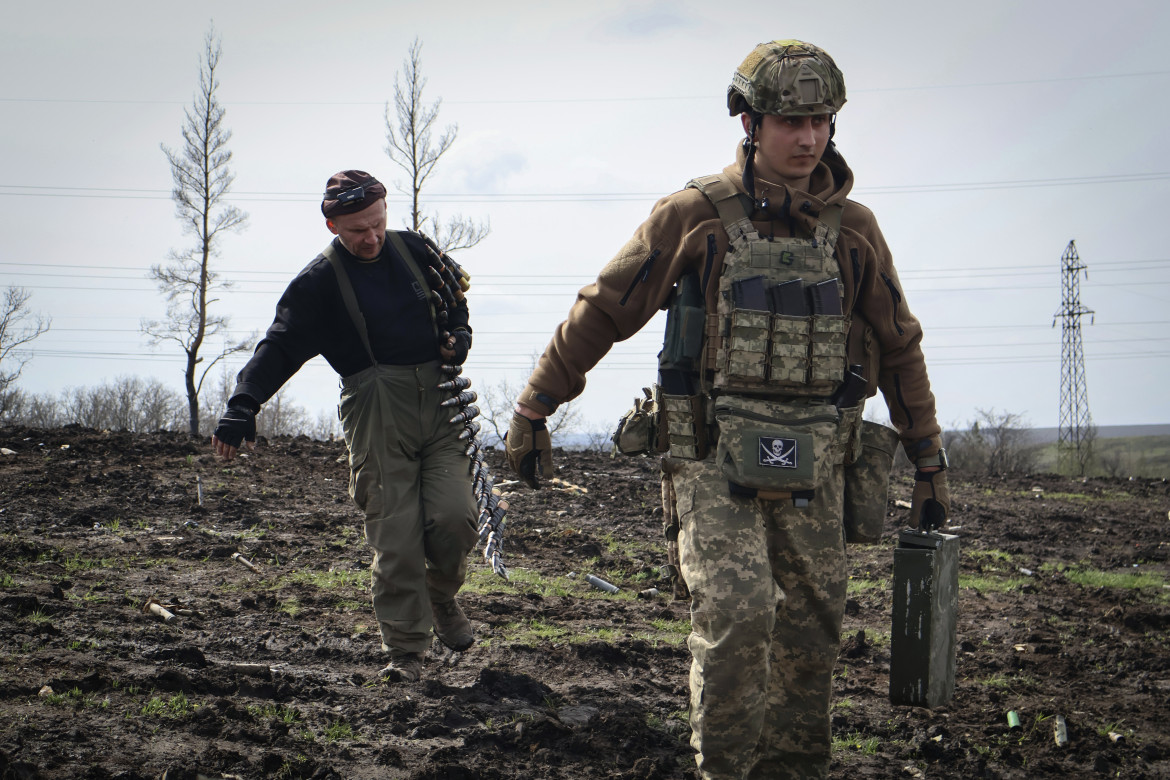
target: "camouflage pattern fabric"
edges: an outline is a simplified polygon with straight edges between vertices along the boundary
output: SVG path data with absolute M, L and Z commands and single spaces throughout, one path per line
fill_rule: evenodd
M 669 576 L 672 587 L 673 600 L 690 600 L 690 594 L 682 578 L 679 554 L 678 536 L 680 532 L 680 525 L 677 509 L 670 463 L 675 462 L 668 458 L 663 458 L 663 473 L 661 479 L 661 492 L 664 515 L 663 525 L 666 542 Z
M 430 646 L 433 618 L 430 603 L 451 601 L 465 581 L 468 555 L 477 542 L 478 509 L 471 486 L 465 444 L 458 438 L 462 426 L 449 424 L 449 411 L 438 406 L 446 396 L 435 388 L 443 379 L 438 362 L 415 366 L 375 366 L 344 380 L 340 407 L 342 427 L 349 453 L 351 498 L 365 514 L 364 533 L 374 553 L 372 568 L 372 600 L 385 651 L 422 653 Z
M 727 100 L 729 112 L 733 117 L 749 109 L 765 114 L 796 115 L 835 114 L 845 104 L 846 96 L 843 75 L 827 52 L 814 45 L 796 40 L 778 40 L 757 45 L 734 73 Z
M 844 525 L 846 541 L 850 543 L 871 543 L 879 540 L 883 529 L 887 507 L 890 477 L 895 453 L 899 440 L 897 431 L 885 425 L 869 421 L 863 421 L 861 431 L 861 451 L 857 459 L 844 470 Z
M 725 478 L 712 459 L 676 462 L 673 484 L 680 523 L 679 550 L 682 575 L 691 593 L 692 632 L 688 640 L 693 659 L 690 676 L 692 740 L 701 777 L 707 780 L 734 778 L 814 778 L 827 776 L 830 756 L 829 702 L 832 670 L 838 653 L 846 590 L 846 571 L 841 520 L 843 473 L 841 466 L 825 467 L 811 504 L 799 509 L 790 501 L 770 501 L 730 497 Z

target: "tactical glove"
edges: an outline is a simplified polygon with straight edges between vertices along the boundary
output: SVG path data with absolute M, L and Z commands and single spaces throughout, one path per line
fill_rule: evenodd
M 539 489 L 538 475 L 552 477 L 551 438 L 544 419 L 532 420 L 515 412 L 510 427 L 505 439 L 505 451 L 507 462 L 514 472 L 525 484 L 534 489 Z
M 469 331 L 458 329 L 451 333 L 454 343 L 448 348 L 454 351 L 454 356 L 450 361 L 455 365 L 461 365 L 465 362 L 472 344 L 472 336 Z
M 256 412 L 245 403 L 234 400 L 229 402 L 228 408 L 220 419 L 213 434 L 216 439 L 231 447 L 239 448 L 244 441 L 254 442 L 256 438 Z
M 946 474 L 946 470 L 927 471 L 915 470 L 915 482 L 911 501 L 910 524 L 924 531 L 931 531 L 941 527 L 949 516 L 950 502 Z

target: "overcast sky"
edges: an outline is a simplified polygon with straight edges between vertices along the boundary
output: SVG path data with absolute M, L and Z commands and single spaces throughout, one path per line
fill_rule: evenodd
M 1170 204 L 1170 54 L 1170 4 L 1135 0 L 987 0 L 977 3 L 859 1 L 742 4 L 595 0 L 589 3 L 395 2 L 59 2 L 5 3 L 0 45 L 0 284 L 27 288 L 33 310 L 52 317 L 52 330 L 35 341 L 20 387 L 48 395 L 133 374 L 157 377 L 181 393 L 183 360 L 176 347 L 153 349 L 137 327 L 165 310 L 146 270 L 190 243 L 174 216 L 169 169 L 159 143 L 178 148 L 183 114 L 197 86 L 203 38 L 212 20 L 222 40 L 219 93 L 233 136 L 234 203 L 251 215 L 245 231 L 225 237 L 214 267 L 238 284 L 218 304 L 237 336 L 265 329 L 283 286 L 330 240 L 317 206 L 325 181 L 334 170 L 362 167 L 392 186 L 404 178 L 385 153 L 385 109 L 412 39 L 421 39 L 427 99 L 442 99 L 440 124 L 458 124 L 458 138 L 423 195 L 432 210 L 491 222 L 491 236 L 456 258 L 472 273 L 471 309 L 476 338 L 468 373 L 480 389 L 507 380 L 519 386 L 576 295 L 644 219 L 656 199 L 728 164 L 742 132 L 723 102 L 732 71 L 758 41 L 801 38 L 827 48 L 844 71 L 849 99 L 839 118 L 836 142 L 857 176 L 853 197 L 874 209 L 891 248 L 912 309 L 925 325 L 924 347 L 943 425 L 966 425 L 980 409 L 1017 413 L 1037 427 L 1059 423 L 1061 362 L 1061 257 L 1072 239 L 1088 272 L 1080 277 L 1085 368 L 1092 419 L 1099 425 L 1170 422 L 1165 400 L 1170 382 L 1170 253 L 1160 235 Z M 579 405 L 590 430 L 609 429 L 654 374 L 662 333 L 660 317 L 612 352 L 592 373 Z M 313 415 L 336 406 L 337 377 L 318 357 L 289 384 L 290 396 Z M 391 192 L 391 225 L 406 216 L 405 199 Z

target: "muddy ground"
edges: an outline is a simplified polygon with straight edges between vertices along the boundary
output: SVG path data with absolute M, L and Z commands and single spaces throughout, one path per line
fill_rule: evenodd
M 376 677 L 383 661 L 368 599 L 369 554 L 347 496 L 343 445 L 299 438 L 262 442 L 254 454 L 225 467 L 204 445 L 174 434 L 134 435 L 76 429 L 1 429 L 0 494 L 0 778 L 398 778 L 416 780 L 598 778 L 649 780 L 695 777 L 687 724 L 687 603 L 670 599 L 664 580 L 656 462 L 557 452 L 559 485 L 536 493 L 510 485 L 506 555 L 513 581 L 499 580 L 476 559 L 463 601 L 480 641 L 461 657 L 434 652 L 419 683 L 390 686 Z M 895 482 L 882 543 L 850 548 L 852 581 L 833 707 L 834 778 L 1170 777 L 1170 592 L 1166 540 L 1170 487 L 1164 481 L 1070 480 L 1048 476 L 966 481 L 956 471 L 951 484 L 962 547 L 955 695 L 951 704 L 932 711 L 889 704 L 892 558 L 911 484 Z M 593 573 L 622 587 L 614 596 L 588 586 L 583 575 Z M 144 610 L 153 600 L 175 615 L 169 622 Z M 1067 723 L 1067 744 L 1054 741 L 1056 715 Z M 1009 728 L 1007 712 L 1017 712 L 1021 726 Z

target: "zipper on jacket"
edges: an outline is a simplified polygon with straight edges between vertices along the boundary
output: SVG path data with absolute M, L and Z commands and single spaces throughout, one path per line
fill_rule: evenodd
M 854 286 L 853 293 L 853 298 L 851 306 L 851 310 L 856 308 L 860 292 L 861 278 L 861 270 L 858 252 L 856 247 L 851 247 L 849 251 L 853 273 L 853 282 Z
M 657 257 L 660 253 L 660 249 L 655 249 L 643 263 L 631 284 L 619 302 L 619 305 L 625 306 L 638 284 L 646 281 Z
M 903 397 L 902 390 L 900 383 L 900 374 L 894 374 L 895 395 L 897 399 L 898 404 L 902 409 L 906 416 L 907 422 L 906 430 L 911 430 L 914 426 L 914 419 Z
M 894 327 L 899 335 L 904 335 L 904 331 L 897 320 L 897 309 L 901 302 L 902 298 L 901 294 L 892 280 L 882 271 L 881 277 L 889 290 L 894 304 L 894 309 L 892 318 Z

